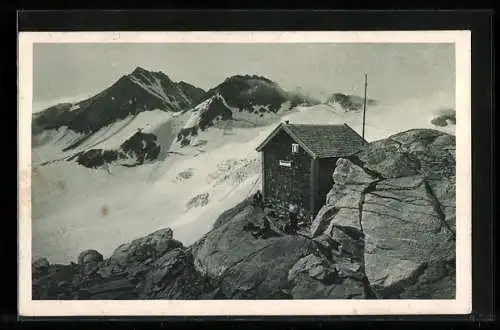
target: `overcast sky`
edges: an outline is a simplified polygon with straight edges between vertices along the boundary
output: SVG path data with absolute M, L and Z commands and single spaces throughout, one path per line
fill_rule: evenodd
M 454 44 L 224 44 L 34 44 L 34 66 L 33 89 L 34 111 L 62 100 L 71 99 L 75 101 L 98 93 L 138 66 L 155 71 L 162 71 L 175 81 L 182 80 L 205 89 L 213 88 L 227 77 L 236 74 L 253 74 L 262 75 L 277 82 L 285 89 L 300 87 L 315 96 L 323 98 L 334 92 L 341 92 L 362 95 L 364 74 L 368 73 L 368 97 L 385 102 L 395 102 L 411 98 L 429 97 L 437 93 L 448 95 L 453 99 L 455 86 L 455 58 Z

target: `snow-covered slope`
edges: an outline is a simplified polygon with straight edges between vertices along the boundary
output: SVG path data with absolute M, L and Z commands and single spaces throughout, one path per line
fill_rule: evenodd
M 58 162 L 34 168 L 32 180 L 33 190 L 33 256 L 48 255 L 52 261 L 59 262 L 73 260 L 82 247 L 94 247 L 107 254 L 119 243 L 147 233 L 158 228 L 170 226 L 176 231 L 176 236 L 187 244 L 206 232 L 218 213 L 252 193 L 256 187 L 260 168 L 253 150 L 252 143 L 228 143 L 222 148 L 199 154 L 197 157 L 174 154 L 161 162 L 130 168 L 110 165 L 111 175 L 105 171 L 89 169 L 70 162 Z M 198 207 L 188 208 L 189 201 L 205 193 L 208 198 L 208 204 Z
M 110 87 L 95 95 L 79 102 L 57 104 L 33 115 L 32 122 L 33 160 L 34 164 L 44 164 L 66 160 L 75 161 L 81 165 L 92 168 L 101 167 L 113 162 L 117 162 L 127 166 L 135 166 L 164 156 L 175 136 L 175 114 L 180 114 L 198 103 L 205 91 L 182 81 L 174 82 L 162 72 L 154 72 L 138 67 L 131 73 L 123 76 Z
M 34 146 L 32 154 L 34 164 L 41 164 L 52 161 L 66 159 L 81 152 L 91 149 L 117 149 L 124 142 L 139 130 L 145 133 L 153 133 L 166 122 L 172 119 L 172 115 L 167 112 L 159 110 L 154 110 L 127 116 L 126 118 L 116 121 L 104 127 L 92 134 L 87 134 L 77 133 L 65 127 L 44 131 L 33 138 L 33 142 Z M 71 149 L 70 147 L 80 141 L 83 141 Z

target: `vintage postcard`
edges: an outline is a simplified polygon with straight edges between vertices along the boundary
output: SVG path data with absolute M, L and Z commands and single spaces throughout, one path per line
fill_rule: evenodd
M 22 316 L 331 315 L 436 314 L 468 314 L 471 310 L 471 267 L 470 32 L 464 31 L 377 32 L 125 32 L 19 33 L 19 47 L 19 311 Z

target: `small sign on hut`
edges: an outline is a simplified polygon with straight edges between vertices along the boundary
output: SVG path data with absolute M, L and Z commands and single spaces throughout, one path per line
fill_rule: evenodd
M 282 166 L 287 167 L 291 167 L 291 161 L 280 160 L 279 163 Z
M 273 131 L 256 149 L 262 156 L 262 191 L 265 198 L 272 198 L 284 201 L 295 201 L 314 216 L 325 202 L 327 193 L 332 187 L 332 175 L 335 168 L 335 164 L 338 159 L 348 157 L 359 151 L 364 144 L 365 140 L 347 124 L 339 125 L 316 125 L 294 124 L 285 122 L 278 125 Z

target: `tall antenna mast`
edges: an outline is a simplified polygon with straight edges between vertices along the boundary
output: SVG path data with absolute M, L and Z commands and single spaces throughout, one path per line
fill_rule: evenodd
M 364 88 L 365 86 L 364 95 L 364 99 L 363 116 L 362 137 L 364 141 L 365 135 L 365 123 L 366 113 L 367 95 L 367 75 L 365 72 L 365 81 Z

